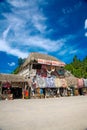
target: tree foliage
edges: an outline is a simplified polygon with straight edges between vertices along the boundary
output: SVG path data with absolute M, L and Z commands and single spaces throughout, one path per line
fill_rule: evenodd
M 26 59 L 24 58 L 25 59 L 19 58 L 18 59 L 18 67 L 11 73 L 13 74 L 17 74 L 19 71 L 20 66 L 24 63 Z
M 74 56 L 73 61 L 74 62 L 70 62 L 72 63 L 66 65 L 65 68 L 65 69 L 69 71 L 75 76 L 79 78 L 83 78 L 81 77 L 86 78 L 87 78 L 87 55 L 81 62 L 81 60 L 76 57 L 78 56 Z
M 20 66 L 24 63 L 26 59 L 24 58 L 25 59 L 19 58 L 18 59 L 18 66 Z

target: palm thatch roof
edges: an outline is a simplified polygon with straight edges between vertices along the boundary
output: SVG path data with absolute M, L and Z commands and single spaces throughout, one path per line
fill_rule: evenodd
M 12 82 L 27 82 L 27 80 L 22 76 L 17 75 L 13 74 L 0 74 L 0 82 L 7 82 L 5 81 Z
M 22 66 L 22 69 L 24 67 L 33 61 L 36 61 L 37 63 L 38 59 L 48 60 L 53 61 L 55 61 L 61 62 L 64 63 L 58 59 L 55 57 L 45 54 L 44 54 L 33 52 L 34 53 L 30 53 L 30 54 Z

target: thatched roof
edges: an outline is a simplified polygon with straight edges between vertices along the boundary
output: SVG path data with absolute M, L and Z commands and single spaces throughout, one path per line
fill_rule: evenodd
M 61 61 L 55 57 L 45 54 L 38 53 L 34 52 L 35 53 L 30 53 L 30 54 L 22 66 L 23 67 L 30 63 L 30 62 L 35 61 L 37 62 L 38 59 L 48 60 L 53 61 L 63 62 Z
M 7 82 L 5 81 L 12 82 L 27 82 L 27 80 L 22 76 L 17 75 L 13 74 L 0 74 L 0 82 Z

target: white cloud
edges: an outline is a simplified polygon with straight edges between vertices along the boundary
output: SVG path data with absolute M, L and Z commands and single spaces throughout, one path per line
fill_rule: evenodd
M 4 49 L 3 45 L 0 49 L 1 50 L 11 54 L 22 58 L 28 56 L 28 54 L 31 47 L 33 52 L 33 48 L 38 48 L 38 50 L 48 52 L 54 52 L 60 49 L 64 44 L 64 40 L 62 39 L 56 40 L 52 40 L 49 38 L 45 38 L 44 35 L 50 31 L 46 32 L 46 27 L 47 29 L 46 22 L 45 24 L 47 18 L 43 15 L 43 13 L 39 10 L 39 6 L 38 2 L 43 2 L 43 0 L 35 0 L 35 2 L 28 0 L 26 0 L 26 2 L 23 0 L 14 0 L 12 1 L 8 0 L 9 4 L 15 7 L 10 9 L 12 9 L 12 12 L 8 13 L 3 13 L 3 15 L 6 19 L 6 21 L 8 24 L 7 28 L 4 30 L 3 31 L 3 35 L 1 41 L 1 43 L 3 43 L 5 47 Z M 14 32 L 12 37 L 12 32 L 10 37 L 10 31 Z M 35 31 L 39 31 L 41 33 L 35 33 Z M 14 49 L 14 44 L 17 47 L 15 48 Z M 23 50 L 20 49 L 23 48 Z M 32 33 L 33 35 L 30 34 Z M 25 49 L 26 48 L 28 49 Z
M 6 30 L 4 30 L 3 35 L 3 39 L 6 39 L 9 31 L 10 29 L 10 25 L 9 28 L 8 26 Z
M 26 2 L 23 0 L 7 0 L 9 3 L 15 7 L 20 7 L 18 8 L 23 7 L 25 6 L 26 8 L 27 4 L 27 0 Z
M 78 50 L 74 50 L 74 49 L 70 51 L 70 54 L 75 54 L 79 51 Z
M 28 38 L 30 39 L 25 38 L 25 42 L 23 44 L 28 46 L 31 47 L 31 45 L 33 49 L 34 45 L 36 47 L 41 48 L 45 50 L 50 52 L 53 51 L 59 50 L 64 44 L 64 39 L 56 40 L 56 41 L 48 39 L 38 36 L 34 36 L 32 37 Z
M 35 33 L 35 31 L 40 31 L 40 33 L 44 33 L 46 26 L 45 22 L 46 18 L 44 16 L 42 12 L 40 12 L 39 8 L 39 4 L 37 4 L 44 1 L 42 0 L 35 0 L 34 2 L 29 0 L 11 0 L 13 1 L 7 0 L 8 3 L 14 7 L 11 8 L 12 12 L 6 13 L 8 12 L 2 12 L 2 14 L 5 18 L 4 24 L 5 23 L 7 23 L 8 26 L 3 30 L 2 37 L 0 40 L 0 42 L 2 45 L 0 49 L 1 51 L 5 51 L 5 52 L 22 58 L 27 56 L 29 48 L 35 47 L 39 47 L 43 49 L 47 50 L 49 49 L 49 45 L 46 43 L 49 42 L 49 44 L 52 44 L 56 41 L 53 41 L 52 43 L 50 39 L 43 38 L 43 36 L 36 34 L 31 36 L 31 33 Z M 24 47 L 22 46 L 28 47 L 27 50 L 27 52 L 25 52 L 25 48 L 22 50 L 20 49 Z M 13 47 L 14 43 L 16 47 L 16 48 Z M 12 33 L 13 31 L 13 35 Z
M 87 18 L 85 21 L 85 27 L 83 28 L 87 29 Z
M 85 20 L 85 24 L 84 28 L 87 29 L 87 19 Z M 87 37 L 87 31 L 85 34 L 85 37 Z
M 86 38 L 87 36 L 87 31 L 85 34 Z
M 1 47 L 0 45 L 0 51 L 7 52 L 5 53 L 11 54 L 15 56 L 24 58 L 28 56 L 28 53 L 26 52 L 24 52 L 14 48 L 11 48 L 5 40 L 1 40 L 0 38 L 0 43 Z
M 12 63 L 8 63 L 8 64 L 10 67 L 15 66 L 15 62 L 10 62 Z
M 41 15 L 35 14 L 34 16 L 33 14 L 32 20 L 32 24 L 33 22 L 34 26 L 38 31 L 43 32 L 44 32 L 47 27 L 47 26 L 42 23 L 45 22 L 46 18 L 45 17 Z
M 67 51 L 66 49 L 62 50 L 57 54 L 63 56 L 64 55 L 68 52 Z
M 0 51 L 3 51 L 9 54 L 11 54 L 15 56 L 24 58 L 28 56 L 29 52 L 29 51 L 38 50 L 38 52 L 45 52 L 43 53 L 55 52 L 56 54 L 57 50 L 61 55 L 67 54 L 65 53 L 69 51 L 70 50 L 66 48 L 62 48 L 64 47 L 67 40 L 72 39 L 72 36 L 70 35 L 67 37 L 61 39 L 55 40 L 51 40 L 50 38 L 46 38 L 45 36 L 46 34 L 51 32 L 53 30 L 47 30 L 47 26 L 46 22 L 47 18 L 45 17 L 43 13 L 39 8 L 40 8 L 39 3 L 44 4 L 45 0 L 34 0 L 36 1 L 26 0 L 7 0 L 10 5 L 12 5 L 11 7 L 11 11 L 13 12 L 5 13 L 7 12 L 1 14 L 5 17 L 4 22 L 7 26 L 6 28 L 2 30 L 2 35 L 0 41 L 0 46 L 1 44 Z M 63 18 L 62 21 L 63 23 Z M 61 51 L 62 50 L 64 51 Z
M 68 55 L 76 55 L 79 52 L 78 45 L 77 44 L 72 46 L 68 44 L 68 42 L 70 42 L 69 38 L 72 37 L 73 38 L 74 36 L 69 36 L 65 38 L 66 39 L 66 41 L 63 47 L 59 50 L 58 54 L 59 56 L 64 56 L 67 57 Z M 67 44 L 66 44 L 67 43 Z
M 19 26 L 25 26 L 26 23 L 31 23 L 33 27 L 35 27 L 38 31 L 42 32 L 45 31 L 46 27 L 45 22 L 46 18 L 40 10 L 39 7 L 39 3 L 40 5 L 42 1 L 44 4 L 43 0 L 38 0 L 32 1 L 28 0 L 24 1 L 25 0 L 21 0 L 17 1 L 19 0 L 14 0 L 12 1 L 8 0 L 9 4 L 15 7 L 13 9 L 12 7 L 12 12 L 14 13 L 3 14 L 8 20 L 9 22 L 13 24 L 14 28 L 16 26 L 19 28 L 21 27 Z M 17 26 L 17 24 L 18 24 L 20 25 Z M 30 28 L 29 29 L 30 31 Z

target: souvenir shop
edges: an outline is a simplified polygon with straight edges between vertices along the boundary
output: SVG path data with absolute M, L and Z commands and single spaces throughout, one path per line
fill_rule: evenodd
M 87 79 L 83 79 L 83 78 L 80 79 L 73 76 L 74 75 L 66 77 L 65 74 L 64 65 L 61 64 L 56 61 L 55 64 L 51 64 L 54 62 L 48 62 L 48 60 L 40 60 L 42 59 L 38 60 L 38 62 L 34 62 L 31 64 L 30 79 L 30 84 L 31 82 L 30 86 L 31 90 L 30 97 L 33 98 L 44 98 L 66 96 L 71 96 L 86 95 L 87 93 Z
M 38 59 L 38 62 L 32 62 L 31 66 L 30 69 L 31 67 L 30 74 L 30 81 L 31 85 L 30 83 L 31 91 L 31 98 L 43 98 L 47 97 L 45 98 L 51 97 L 66 96 L 67 94 L 67 83 L 64 76 L 64 64 L 63 64 L 60 62 L 55 61 L 51 61 L 40 59 Z
M 29 91 L 29 87 L 25 87 L 28 86 L 28 82 L 26 80 L 19 76 L 13 75 L 0 74 L 1 78 L 0 76 L 0 99 L 5 100 L 19 99 L 26 98 L 26 94 L 23 92 Z M 29 97 L 29 94 L 28 95 Z
M 13 99 L 17 99 L 28 98 L 29 97 L 29 88 L 25 87 L 26 86 L 24 82 L 10 82 L 6 81 L 8 82 L 3 82 L 1 85 L 1 90 L 2 88 L 1 93 L 3 101 L 5 99 L 9 99 L 9 100 Z M 28 94 L 26 94 L 27 92 Z

